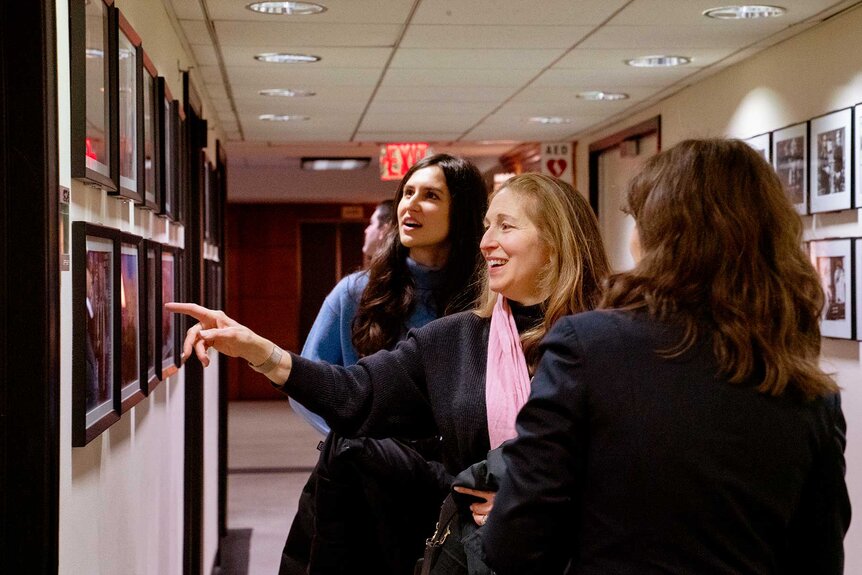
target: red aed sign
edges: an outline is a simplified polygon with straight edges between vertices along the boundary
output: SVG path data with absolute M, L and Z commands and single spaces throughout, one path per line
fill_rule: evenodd
M 402 179 L 411 166 L 420 159 L 425 156 L 428 149 L 428 143 L 391 143 L 381 147 L 379 160 L 381 176 L 381 180 L 385 181 Z

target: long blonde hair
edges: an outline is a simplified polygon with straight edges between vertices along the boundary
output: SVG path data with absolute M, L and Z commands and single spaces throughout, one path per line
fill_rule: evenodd
M 538 344 L 554 323 L 562 316 L 594 309 L 602 297 L 602 285 L 610 270 L 595 215 L 588 203 L 571 185 L 559 179 L 535 173 L 528 173 L 510 178 L 496 193 L 506 189 L 512 192 L 521 200 L 528 217 L 538 230 L 540 239 L 548 248 L 549 260 L 537 278 L 538 291 L 543 297 L 542 308 L 545 316 L 541 324 L 521 334 L 521 342 L 531 373 L 538 362 Z M 483 289 L 475 313 L 481 317 L 490 317 L 498 295 L 489 289 L 487 267 L 483 267 L 481 275 Z
M 802 248 L 802 224 L 772 167 L 744 142 L 730 139 L 686 140 L 650 159 L 628 187 L 627 208 L 637 223 L 642 256 L 634 270 L 612 276 L 602 307 L 648 310 L 653 316 L 679 322 L 685 331 L 680 343 L 664 353 L 670 356 L 681 354 L 703 336 L 711 336 L 714 353 L 723 374 L 732 384 L 756 380 L 762 393 L 779 396 L 790 386 L 810 398 L 837 391 L 835 383 L 818 366 L 820 341 L 819 318 L 825 299 L 817 273 Z

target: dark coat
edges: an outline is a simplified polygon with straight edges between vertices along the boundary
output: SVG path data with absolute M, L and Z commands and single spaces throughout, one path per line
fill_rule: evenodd
M 442 436 L 442 460 L 447 472 L 454 476 L 474 463 L 484 459 L 489 449 L 485 395 L 485 380 L 489 319 L 478 317 L 471 312 L 462 312 L 433 321 L 419 329 L 415 329 L 391 351 L 381 351 L 360 360 L 356 365 L 344 367 L 311 361 L 292 354 L 293 369 L 282 389 L 305 406 L 323 417 L 336 432 L 346 437 L 394 437 L 418 439 Z
M 280 575 L 309 572 L 323 574 L 370 572 L 385 574 L 410 573 L 426 539 L 430 534 L 453 475 L 485 457 L 489 444 L 484 389 L 489 321 L 467 312 L 438 320 L 412 332 L 394 351 L 375 354 L 348 368 L 315 362 L 293 355 L 294 367 L 284 390 L 307 407 L 322 415 L 333 429 L 317 465 L 302 494 L 297 514 L 283 552 Z M 371 439 L 362 436 L 403 437 L 407 440 Z M 441 457 L 444 465 L 424 461 Z M 436 445 L 429 445 L 428 437 L 437 437 Z M 348 384 L 353 389 L 347 394 L 341 389 Z
M 733 385 L 721 379 L 710 341 L 697 344 L 680 357 L 668 360 L 655 352 L 679 341 L 682 332 L 639 313 L 603 311 L 562 318 L 547 336 L 529 400 L 517 419 L 518 438 L 504 449 L 507 472 L 486 525 L 480 533 L 487 560 L 498 574 L 716 574 L 720 573 L 836 575 L 843 572 L 843 538 L 849 524 L 850 506 L 844 478 L 845 424 L 838 395 L 806 403 L 789 392 L 778 398 L 759 394 L 753 385 Z

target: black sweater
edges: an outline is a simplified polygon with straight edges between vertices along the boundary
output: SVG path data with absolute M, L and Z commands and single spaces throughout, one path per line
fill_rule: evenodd
M 485 458 L 489 448 L 485 396 L 485 380 L 490 319 L 477 317 L 473 312 L 463 312 L 436 320 L 413 331 L 391 351 L 381 351 L 360 360 L 358 364 L 346 368 L 308 360 L 292 354 L 293 368 L 283 390 L 326 420 L 336 432 L 346 436 L 425 438 L 439 434 L 443 441 L 443 462 L 448 472 L 455 475 L 470 465 Z

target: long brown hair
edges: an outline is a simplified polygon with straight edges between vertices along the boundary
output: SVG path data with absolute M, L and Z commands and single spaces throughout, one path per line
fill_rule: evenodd
M 836 384 L 817 367 L 820 344 L 819 317 L 825 298 L 817 275 L 802 247 L 802 224 L 773 169 L 757 152 L 740 140 L 686 140 L 650 159 L 628 187 L 627 210 L 635 218 L 642 257 L 633 270 L 611 276 L 602 307 L 647 310 L 658 318 L 680 322 L 685 331 L 680 343 L 663 353 L 671 357 L 684 352 L 703 336 L 711 336 L 716 360 L 731 383 L 759 381 L 758 391 L 777 396 L 790 387 L 811 398 L 838 390 Z
M 544 318 L 541 324 L 521 334 L 522 346 L 531 374 L 539 361 L 538 344 L 554 323 L 563 316 L 593 309 L 599 304 L 602 294 L 602 285 L 610 270 L 595 215 L 588 203 L 571 185 L 559 179 L 535 173 L 527 173 L 509 179 L 497 193 L 507 188 L 522 200 L 527 216 L 537 229 L 541 240 L 548 248 L 549 260 L 537 278 L 538 291 L 544 299 L 542 306 Z M 483 297 L 475 312 L 482 317 L 490 317 L 498 294 L 489 290 L 487 267 L 482 267 Z
M 410 251 L 399 240 L 397 220 L 397 207 L 403 195 L 405 185 L 415 171 L 432 166 L 441 167 L 451 199 L 449 211 L 449 255 L 443 270 L 444 277 L 441 285 L 433 292 L 438 316 L 469 309 L 479 293 L 476 275 L 480 260 L 479 244 L 483 231 L 482 220 L 486 211 L 488 191 L 477 167 L 467 160 L 444 154 L 437 154 L 421 159 L 412 166 L 401 180 L 395 195 L 391 230 L 385 244 L 373 259 L 368 272 L 369 280 L 363 292 L 352 326 L 352 342 L 359 355 L 364 356 L 385 348 L 391 348 L 400 339 L 406 322 L 415 308 L 414 281 L 405 261 Z

